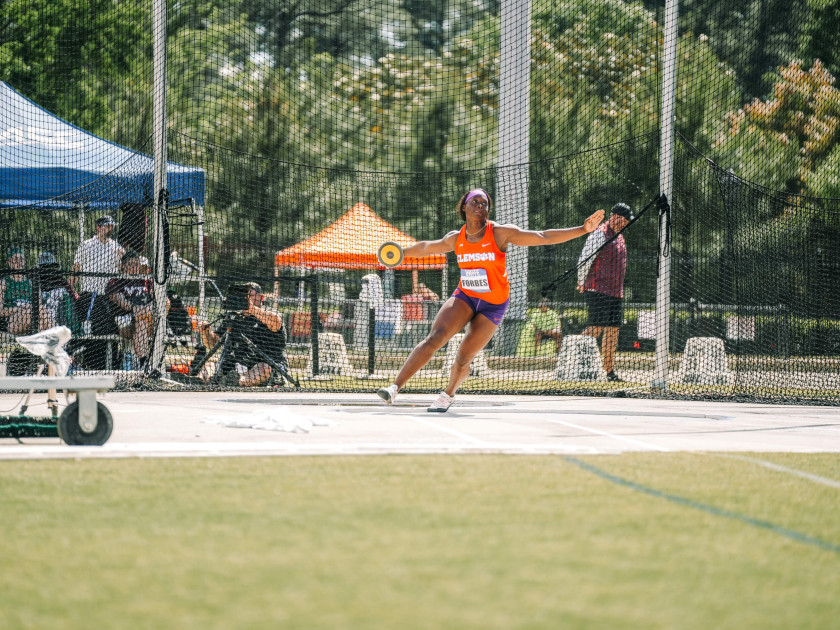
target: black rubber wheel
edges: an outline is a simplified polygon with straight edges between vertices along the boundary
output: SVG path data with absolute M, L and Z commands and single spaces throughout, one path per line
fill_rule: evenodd
M 113 419 L 107 408 L 101 403 L 97 402 L 97 425 L 93 432 L 87 433 L 80 427 L 79 418 L 78 400 L 67 406 L 60 416 L 58 422 L 58 430 L 59 436 L 67 445 L 102 445 L 106 443 L 113 431 Z

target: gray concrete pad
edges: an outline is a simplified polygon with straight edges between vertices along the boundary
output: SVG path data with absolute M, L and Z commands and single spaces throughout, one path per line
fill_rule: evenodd
M 428 413 L 426 408 L 434 396 L 426 394 L 401 394 L 390 407 L 373 394 L 316 394 L 245 392 L 230 393 L 168 392 L 112 392 L 100 398 L 114 417 L 114 431 L 108 443 L 100 447 L 68 446 L 55 438 L 0 439 L 0 460 L 79 457 L 184 457 L 207 456 L 408 454 L 451 453 L 570 454 L 577 455 L 646 452 L 703 451 L 730 452 L 840 452 L 840 409 L 830 407 L 587 397 L 459 395 L 453 407 L 445 414 Z M 35 394 L 28 415 L 46 416 L 45 395 Z M 1 394 L 0 409 L 16 412 L 21 395 Z M 229 424 L 260 425 L 282 430 L 262 428 L 234 428 Z

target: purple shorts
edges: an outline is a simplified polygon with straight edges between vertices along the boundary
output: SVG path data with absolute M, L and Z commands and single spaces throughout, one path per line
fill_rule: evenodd
M 470 306 L 470 307 L 476 314 L 480 314 L 484 316 L 497 326 L 499 326 L 509 305 L 509 299 L 500 304 L 493 304 L 481 299 L 470 296 L 464 293 L 460 288 L 456 288 L 452 296 L 460 299 Z

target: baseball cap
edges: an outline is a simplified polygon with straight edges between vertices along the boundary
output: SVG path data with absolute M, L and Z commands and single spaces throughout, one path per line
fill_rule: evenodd
M 12 247 L 8 249 L 7 254 L 7 259 L 10 259 L 17 254 L 24 255 L 24 253 L 22 249 L 18 247 Z
M 109 215 L 104 215 L 104 216 L 97 218 L 95 223 L 96 227 L 107 225 L 117 225 L 113 218 Z
M 38 265 L 41 266 L 50 265 L 54 265 L 58 264 L 55 257 L 52 253 L 48 251 L 44 251 L 39 255 L 38 260 Z
M 633 221 L 634 216 L 629 206 L 626 203 L 620 202 L 614 205 L 611 210 L 611 214 L 617 214 L 623 217 L 629 221 Z

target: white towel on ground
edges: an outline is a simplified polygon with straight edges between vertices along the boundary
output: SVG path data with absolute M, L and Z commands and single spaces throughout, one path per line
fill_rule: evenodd
M 202 422 L 212 424 L 219 424 L 223 426 L 234 428 L 247 428 L 298 433 L 308 433 L 315 426 L 337 426 L 338 423 L 320 418 L 304 416 L 298 413 L 290 407 L 274 407 L 266 409 L 256 409 L 247 415 L 229 416 L 207 416 L 202 418 Z

